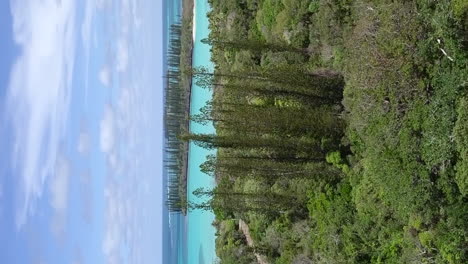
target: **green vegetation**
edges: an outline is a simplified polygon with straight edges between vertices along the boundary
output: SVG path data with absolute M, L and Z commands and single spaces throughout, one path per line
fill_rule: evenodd
M 217 178 L 218 186 L 213 190 L 198 190 L 196 194 L 213 197 L 207 204 L 189 204 L 190 208 L 214 210 L 218 230 L 217 253 L 222 263 L 252 263 L 252 252 L 261 253 L 274 263 L 468 263 L 468 3 L 462 0 L 375 1 L 355 0 L 210 0 L 212 7 L 210 18 L 212 58 L 216 65 L 214 73 L 202 68 L 191 71 L 201 85 L 214 90 L 214 98 L 200 114 L 191 118 L 197 122 L 215 122 L 217 135 L 182 134 L 184 139 L 193 140 L 204 147 L 217 149 L 217 155 L 209 157 L 201 169 Z M 234 228 L 236 219 L 242 219 L 249 225 L 256 247 L 250 250 Z
M 186 107 L 186 95 L 187 93 L 181 83 L 181 73 L 180 68 L 181 62 L 179 55 L 181 52 L 181 26 L 176 24 L 171 26 L 170 37 L 170 45 L 168 53 L 168 69 L 166 78 L 165 103 L 164 121 L 165 125 L 165 152 L 166 158 L 164 162 L 168 176 L 168 193 L 167 204 L 170 210 L 174 212 L 182 210 L 182 197 L 179 193 L 181 175 L 184 169 L 185 150 L 185 146 L 184 142 L 180 141 L 177 137 L 182 131 L 185 125 Z
M 165 147 L 164 145 L 165 157 L 164 164 L 168 179 L 168 190 L 166 204 L 171 212 L 181 212 L 185 214 L 187 173 L 187 158 L 188 143 L 179 139 L 179 135 L 184 131 L 188 130 L 190 110 L 190 91 L 192 78 L 190 74 L 192 65 L 192 18 L 193 0 L 183 0 L 183 6 L 184 12 L 180 24 L 171 25 L 167 61 L 168 67 L 166 75 L 166 83 L 164 92 L 165 98 L 164 126 L 165 128 Z
M 254 257 L 252 249 L 248 247 L 246 241 L 245 237 L 239 230 L 238 223 L 234 220 L 228 220 L 224 221 L 215 223 L 218 233 L 219 238 L 216 242 L 216 252 L 219 257 L 223 259 L 223 263 L 229 264 L 246 263 L 254 263 L 255 257 Z

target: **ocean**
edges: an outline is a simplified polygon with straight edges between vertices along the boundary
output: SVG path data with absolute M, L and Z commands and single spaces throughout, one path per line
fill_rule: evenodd
M 214 218 L 214 214 L 210 211 L 203 211 L 199 210 L 191 211 L 186 216 L 176 213 L 169 213 L 165 207 L 163 223 L 164 237 L 164 245 L 163 249 L 164 253 L 164 263 L 173 264 L 197 264 L 212 263 L 216 260 L 215 247 L 215 229 L 212 225 Z M 195 0 L 194 18 L 195 32 L 194 37 L 193 66 L 203 66 L 213 70 L 213 66 L 211 60 L 210 46 L 200 42 L 209 35 L 209 24 L 207 16 L 209 9 L 209 5 L 207 0 Z M 189 151 L 188 182 L 188 200 L 194 202 L 199 202 L 192 192 L 200 187 L 209 189 L 215 187 L 215 182 L 213 178 L 201 172 L 199 167 L 205 160 L 206 155 L 215 153 L 213 151 L 205 150 L 191 143 Z M 179 21 L 182 13 L 182 1 L 176 1 L 164 0 L 165 16 L 165 51 L 167 51 L 170 25 Z M 212 97 L 212 92 L 193 84 L 191 96 L 191 115 L 196 114 Z M 215 133 L 213 125 L 202 125 L 191 122 L 190 126 L 191 132 L 202 133 Z M 167 175 L 163 178 L 167 181 Z

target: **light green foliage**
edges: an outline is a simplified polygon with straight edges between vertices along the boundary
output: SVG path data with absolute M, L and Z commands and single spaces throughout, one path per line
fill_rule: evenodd
M 327 162 L 342 170 L 345 173 L 349 173 L 349 167 L 344 161 L 341 156 L 341 154 L 339 151 L 335 151 L 327 154 L 326 159 Z
M 264 0 L 261 5 L 261 9 L 257 12 L 256 20 L 258 25 L 260 29 L 264 26 L 271 28 L 275 22 L 277 16 L 281 11 L 283 9 L 283 5 L 281 1 L 279 0 Z
M 255 213 L 249 213 L 248 216 L 249 221 L 250 219 L 249 225 L 251 234 L 253 239 L 257 242 L 262 240 L 265 236 L 266 231 L 271 220 L 267 217 L 263 215 Z
M 329 186 L 325 186 L 324 190 L 321 192 L 314 191 L 309 193 L 309 198 L 308 207 L 311 220 L 314 224 L 311 233 L 313 243 L 311 248 L 326 259 L 334 260 L 340 262 L 352 261 L 356 253 L 354 247 L 350 242 L 355 239 L 352 231 L 354 215 L 354 211 L 351 205 L 351 186 L 347 183 L 343 183 L 338 186 L 336 190 Z
M 426 248 L 433 248 L 434 245 L 433 244 L 435 239 L 434 234 L 430 231 L 426 231 L 418 234 L 418 237 L 423 247 L 424 246 Z
M 291 30 L 291 20 L 289 15 L 286 10 L 282 10 L 276 17 L 276 22 L 274 26 L 271 30 L 272 37 L 273 37 L 279 40 L 282 40 L 289 44 L 291 43 L 291 39 L 292 35 Z
M 298 101 L 290 98 L 275 98 L 275 103 L 274 101 L 275 106 L 282 107 L 297 108 L 301 108 L 302 104 Z
M 313 1 L 311 1 L 308 7 L 308 11 L 312 13 L 314 13 L 318 11 L 319 10 L 320 2 L 315 0 Z
M 468 2 L 464 0 L 453 0 L 452 3 L 454 14 L 460 19 L 466 18 L 466 17 L 468 13 Z
M 297 129 L 301 127 L 321 127 L 315 122 L 308 122 L 307 114 L 300 114 L 303 120 L 289 113 L 282 123 L 294 128 L 292 132 L 278 125 L 274 133 L 282 133 L 282 154 L 288 153 L 284 148 L 292 141 L 305 145 L 318 144 L 323 153 L 319 160 L 300 161 L 312 153 L 304 148 L 294 156 L 295 160 L 289 168 L 301 168 L 301 176 L 286 174 L 279 177 L 252 179 L 253 172 L 229 176 L 234 190 L 249 192 L 266 192 L 290 199 L 295 202 L 274 212 L 242 212 L 233 214 L 249 223 L 254 240 L 272 263 L 468 263 L 468 258 L 468 102 L 466 90 L 468 81 L 467 1 L 436 1 L 300 0 L 228 1 L 212 0 L 216 12 L 236 13 L 236 21 L 245 21 L 246 27 L 236 26 L 228 29 L 221 19 L 215 34 L 231 39 L 247 36 L 251 39 L 260 39 L 268 44 L 278 43 L 292 49 L 272 49 L 257 53 L 244 50 L 214 50 L 213 59 L 220 71 L 231 72 L 244 70 L 274 73 L 276 69 L 289 69 L 291 74 L 282 77 L 282 88 L 299 79 L 294 74 L 304 72 L 342 73 L 346 82 L 341 106 L 335 106 L 339 113 L 328 120 L 342 120 L 347 127 L 337 126 L 340 137 L 346 132 L 342 140 L 322 135 L 316 138 Z M 220 89 L 214 95 L 229 102 L 246 100 L 252 105 L 280 109 L 274 120 L 289 110 L 314 112 L 319 108 L 309 108 L 313 99 L 280 94 L 269 96 L 261 93 L 240 95 L 234 92 Z M 279 153 L 263 149 L 255 151 L 270 158 Z M 255 132 L 265 128 L 265 122 L 257 121 Z M 218 127 L 221 134 L 228 132 Z M 243 85 L 252 84 L 244 80 Z M 262 139 L 270 137 L 264 133 Z
M 355 21 L 356 31 L 349 36 L 342 62 L 349 80 L 345 89 L 345 105 L 350 113 L 348 138 L 353 145 L 352 149 L 360 160 L 352 169 L 353 197 L 358 215 L 359 230 L 368 222 L 373 223 L 365 233 L 359 233 L 363 240 L 374 243 L 373 260 L 382 263 L 406 263 L 404 259 L 414 259 L 419 255 L 423 264 L 436 255 L 441 262 L 460 263 L 467 258 L 466 251 L 456 249 L 462 247 L 465 234 L 449 231 L 454 236 L 450 239 L 438 236 L 445 224 L 435 227 L 433 223 L 444 222 L 447 213 L 439 209 L 448 203 L 457 204 L 458 212 L 467 210 L 458 207 L 463 200 L 454 181 L 454 165 L 457 160 L 457 184 L 460 188 L 460 179 L 467 179 L 458 172 L 463 171 L 463 156 L 456 153 L 466 151 L 462 137 L 466 134 L 462 107 L 455 111 L 460 86 L 467 77 L 466 62 L 451 62 L 438 48 L 450 49 L 450 56 L 459 58 L 463 61 L 466 56 L 466 50 L 461 49 L 460 39 L 454 29 L 457 25 L 450 20 L 449 3 L 445 1 L 436 5 L 391 4 L 383 8 L 373 5 Z M 418 240 L 427 249 L 429 257 L 419 253 Z M 450 226 L 456 230 L 465 224 L 450 222 Z M 371 10 L 379 11 L 379 28 L 375 25 L 376 13 Z M 417 39 L 417 34 L 427 34 L 426 40 Z M 403 230 L 413 230 L 413 235 L 402 234 Z M 429 27 L 418 27 L 418 23 L 430 23 Z M 393 234 L 393 238 L 382 239 L 386 234 Z M 417 60 L 413 61 L 414 50 L 418 53 Z M 465 218 L 456 214 L 451 220 Z M 437 39 L 442 40 L 440 46 L 436 43 Z
M 216 251 L 217 256 L 221 258 L 224 261 L 221 263 L 232 264 L 251 264 L 255 259 L 252 250 L 246 246 L 244 240 L 244 236 L 237 229 L 237 223 L 233 220 L 226 220 L 216 224 L 217 226 Z
M 457 165 L 456 170 L 456 178 L 457 184 L 461 192 L 466 196 L 468 196 L 468 102 L 465 96 L 459 99 L 457 110 L 458 118 L 454 130 L 454 136 L 457 143 L 457 149 L 460 156 L 460 160 Z
M 411 214 L 409 218 L 408 225 L 409 226 L 416 229 L 416 230 L 420 230 L 422 227 L 422 217 L 420 215 L 416 214 Z

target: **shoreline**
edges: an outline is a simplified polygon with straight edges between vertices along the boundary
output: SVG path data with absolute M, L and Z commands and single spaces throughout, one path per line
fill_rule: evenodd
M 185 104 L 186 106 L 184 131 L 190 131 L 190 119 L 191 101 L 192 79 L 191 74 L 187 74 L 187 70 L 191 71 L 193 60 L 193 54 L 195 27 L 195 0 L 183 0 L 182 23 L 183 28 L 182 33 L 183 45 L 190 46 L 186 50 L 186 54 L 181 54 L 181 63 L 183 71 L 182 74 L 182 81 L 186 93 Z M 182 169 L 179 181 L 180 185 L 179 194 L 182 199 L 183 197 L 183 202 L 187 202 L 188 178 L 188 159 L 190 146 L 189 142 L 184 142 L 184 154 L 182 160 Z M 186 207 L 182 207 L 182 214 L 186 215 L 187 213 Z
M 192 1 L 192 43 L 194 43 L 196 39 L 196 4 L 195 0 L 189 0 Z M 192 46 L 192 52 L 193 50 L 193 44 Z

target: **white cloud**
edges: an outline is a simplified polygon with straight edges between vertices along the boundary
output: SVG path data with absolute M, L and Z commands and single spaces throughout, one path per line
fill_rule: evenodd
M 69 181 L 70 173 L 70 163 L 67 158 L 60 154 L 57 159 L 55 169 L 55 173 L 51 177 L 49 181 L 49 186 L 50 198 L 49 202 L 54 212 L 51 225 L 52 232 L 59 238 L 63 237 L 65 230 L 67 210 L 68 200 Z
M 78 139 L 77 150 L 81 155 L 85 155 L 89 153 L 91 141 L 90 136 L 88 132 L 85 128 L 82 128 L 82 129 L 80 132 Z
M 81 36 L 83 45 L 85 49 L 85 52 L 88 56 L 89 52 L 89 46 L 91 33 L 91 29 L 92 23 L 94 19 L 95 11 L 94 5 L 92 0 L 87 0 L 89 1 L 86 1 L 85 11 L 83 21 L 81 27 Z
M 121 72 L 125 72 L 127 69 L 129 61 L 128 46 L 127 40 L 123 38 L 122 38 L 118 40 L 117 47 L 117 66 L 116 64 L 117 71 Z
M 88 133 L 86 132 L 81 132 L 79 136 L 77 149 L 79 153 L 83 155 L 88 153 L 90 148 L 90 138 Z
M 107 106 L 104 110 L 104 114 L 103 118 L 100 123 L 100 147 L 102 152 L 106 152 L 106 153 L 110 152 L 114 145 L 115 141 L 115 117 L 114 112 L 111 106 Z
M 104 238 L 102 244 L 102 251 L 106 257 L 108 263 L 121 263 L 120 246 L 123 241 L 123 233 L 127 225 L 126 220 L 129 216 L 124 214 L 122 209 L 122 205 L 120 202 L 120 198 L 119 187 L 114 183 L 116 182 L 111 182 L 106 188 L 105 192 L 106 206 L 106 229 L 104 234 Z
M 151 73 L 153 62 L 153 51 L 154 46 L 150 40 L 136 28 L 140 26 L 145 29 L 151 23 L 142 23 L 137 16 L 145 14 L 145 3 L 132 0 L 117 0 L 116 7 L 120 7 L 120 11 L 115 8 L 118 24 L 110 42 L 114 43 L 109 50 L 109 61 L 104 63 L 110 67 L 110 72 L 119 78 L 109 79 L 113 88 L 112 107 L 106 107 L 101 122 L 101 150 L 105 153 L 107 171 L 105 187 L 104 224 L 104 232 L 100 247 L 106 263 L 148 263 L 150 259 L 154 259 L 158 262 L 155 255 L 159 255 L 160 249 L 146 246 L 158 244 L 148 242 L 157 240 L 158 229 L 153 229 L 154 223 L 160 223 L 159 215 L 153 210 L 145 210 L 154 205 L 154 198 L 160 187 L 151 172 L 157 171 L 155 158 L 153 154 L 158 145 L 154 139 L 154 134 L 157 129 L 152 114 L 159 105 L 154 100 L 154 89 L 148 89 L 155 78 Z M 137 35 L 137 39 L 132 38 Z
M 123 35 L 127 36 L 130 30 L 130 23 L 132 19 L 131 14 L 131 4 L 129 0 L 121 0 L 120 3 L 120 26 L 120 30 Z
M 66 210 L 68 198 L 68 183 L 70 172 L 70 165 L 68 160 L 64 157 L 60 155 L 57 160 L 56 165 L 55 174 L 51 177 L 49 186 L 51 195 L 51 199 L 50 203 L 53 209 L 57 211 L 61 211 Z
M 112 113 L 114 142 L 106 153 L 108 172 L 105 194 L 105 227 L 104 236 L 101 246 L 107 263 L 145 263 L 142 251 L 137 244 L 145 234 L 137 232 L 143 218 L 142 198 L 145 194 L 142 187 L 146 181 L 144 171 L 139 161 L 145 144 L 140 136 L 146 131 L 141 115 L 145 114 L 143 110 L 144 105 L 137 100 L 144 97 L 137 85 L 121 84 L 122 87 L 115 105 L 115 109 L 104 111 Z M 127 252 L 122 252 L 122 247 L 128 248 Z
M 84 86 L 85 94 L 85 109 L 87 106 L 89 83 L 89 70 L 91 47 L 92 43 L 95 48 L 97 47 L 97 31 L 93 27 L 93 23 L 95 19 L 97 11 L 98 11 L 111 7 L 111 0 L 83 0 L 86 1 L 84 11 L 84 16 L 83 20 L 81 24 L 81 39 L 84 51 L 85 69 L 85 88 Z M 100 74 L 100 81 L 107 79 L 102 79 Z M 102 75 L 104 78 L 106 76 Z
M 138 29 L 140 28 L 142 24 L 142 20 L 139 16 L 138 11 L 139 10 L 137 1 L 135 0 L 133 0 L 132 5 L 132 9 L 133 23 L 136 29 Z
M 99 73 L 99 79 L 102 84 L 107 87 L 109 87 L 111 82 L 111 73 L 110 68 L 106 65 L 102 67 Z
M 21 48 L 21 53 L 15 63 L 10 76 L 10 82 L 7 93 L 6 114 L 12 125 L 14 136 L 14 152 L 12 156 L 13 167 L 20 180 L 18 193 L 20 193 L 17 203 L 16 222 L 17 228 L 21 228 L 27 221 L 28 215 L 33 214 L 36 201 L 42 194 L 46 178 L 53 173 L 59 144 L 64 134 L 64 129 L 68 116 L 75 51 L 75 1 L 67 0 L 58 1 L 54 0 L 47 0 L 41 1 L 29 0 L 19 1 L 11 0 L 11 12 L 13 19 L 13 33 L 15 42 Z

